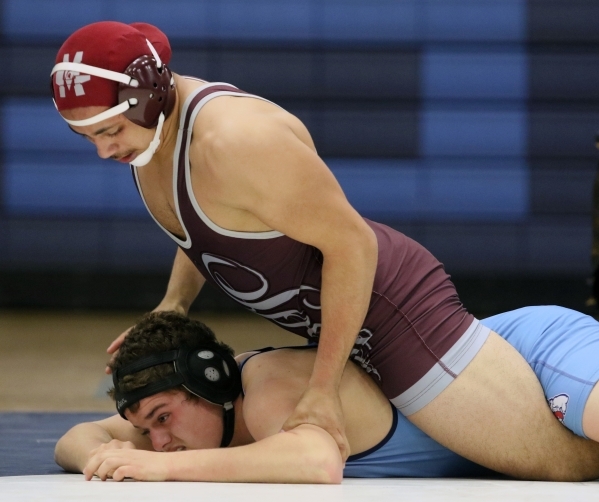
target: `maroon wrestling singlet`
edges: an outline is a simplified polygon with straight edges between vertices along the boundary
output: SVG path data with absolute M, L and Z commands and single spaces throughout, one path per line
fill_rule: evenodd
M 474 357 L 488 336 L 489 331 L 464 309 L 451 282 L 442 265 L 425 248 L 401 233 L 381 224 L 366 220 L 375 233 L 378 241 L 378 263 L 369 309 L 350 356 L 378 382 L 386 396 L 406 415 L 414 414 L 443 391 Z M 202 86 L 188 97 L 182 108 L 179 132 L 174 158 L 175 199 L 179 220 L 185 232 L 185 241 L 161 228 L 179 245 L 208 281 L 216 286 L 241 305 L 289 331 L 314 341 L 318 340 L 321 320 L 320 299 L 322 256 L 318 249 L 294 240 L 277 231 L 252 233 L 227 230 L 216 225 L 204 214 L 193 194 L 190 177 L 189 150 L 193 124 L 203 105 L 210 100 L 222 95 L 264 99 L 246 93 L 228 84 L 216 83 Z M 136 169 L 132 167 L 136 183 L 142 196 Z

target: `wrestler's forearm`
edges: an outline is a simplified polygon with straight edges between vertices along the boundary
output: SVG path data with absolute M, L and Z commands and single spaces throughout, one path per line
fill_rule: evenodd
M 173 265 L 166 293 L 163 299 L 155 311 L 174 310 L 182 313 L 187 314 L 191 305 L 196 298 L 205 282 L 205 279 L 199 271 L 182 250 L 178 248 L 176 256 Z
M 249 445 L 229 448 L 168 453 L 174 457 L 168 463 L 170 467 L 168 479 L 186 481 L 239 482 L 287 483 L 313 483 L 336 484 L 341 482 L 343 474 L 343 464 L 336 444 L 330 435 L 320 428 L 310 425 L 302 425 L 288 432 L 279 433 Z
M 322 314 L 322 323 L 318 349 L 310 386 L 319 387 L 338 387 L 344 368 L 369 307 L 378 257 L 378 248 L 375 235 L 368 226 L 359 245 L 348 246 L 336 252 L 325 254 L 322 272 L 321 302 Z
M 94 449 L 103 444 L 110 442 L 114 438 L 103 427 L 91 422 L 79 424 L 70 429 L 57 443 L 55 449 L 55 460 L 58 465 L 68 472 L 82 472 L 89 458 L 89 453 Z

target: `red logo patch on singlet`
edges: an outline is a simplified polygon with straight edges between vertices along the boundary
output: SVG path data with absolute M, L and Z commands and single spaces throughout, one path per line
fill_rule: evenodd
M 559 421 L 563 423 L 566 415 L 569 398 L 568 394 L 559 394 L 547 400 L 552 412 Z

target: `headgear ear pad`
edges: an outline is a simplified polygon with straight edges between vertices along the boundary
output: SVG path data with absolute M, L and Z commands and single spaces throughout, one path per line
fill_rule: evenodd
M 214 404 L 225 406 L 234 401 L 240 393 L 242 388 L 240 371 L 234 358 L 228 353 L 215 344 L 207 344 L 193 350 L 185 347 L 162 353 L 150 355 L 118 369 L 113 372 L 113 379 L 117 409 L 120 415 L 125 418 L 124 411 L 129 407 L 144 398 L 181 385 L 190 392 Z M 121 392 L 119 384 L 123 377 L 160 364 L 174 362 L 174 373 L 160 380 L 130 392 Z
M 191 351 L 181 351 L 175 363 L 175 369 L 183 375 L 184 379 L 183 385 L 191 392 L 213 403 L 223 405 L 234 400 L 241 391 L 241 375 L 237 364 L 233 357 L 218 347 L 214 346 L 209 348 L 196 349 Z
M 164 112 L 165 118 L 169 116 L 175 106 L 176 96 L 174 82 L 171 72 L 164 63 L 159 68 L 155 57 L 144 55 L 133 61 L 123 72 L 135 79 L 139 85 L 135 87 L 130 85 L 119 83 L 118 96 L 118 104 L 133 98 L 137 100 L 137 104 L 131 107 L 123 113 L 125 117 L 136 124 L 145 128 L 152 129 L 158 124 L 160 113 Z

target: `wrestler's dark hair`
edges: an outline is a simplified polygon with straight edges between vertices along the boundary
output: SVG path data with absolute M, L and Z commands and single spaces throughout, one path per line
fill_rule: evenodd
M 145 314 L 125 338 L 114 360 L 108 366 L 114 371 L 144 357 L 169 351 L 185 346 L 192 350 L 208 343 L 216 344 L 233 357 L 234 353 L 232 348 L 226 344 L 217 340 L 212 330 L 203 323 L 173 311 L 164 311 Z M 173 363 L 166 363 L 151 367 L 133 374 L 127 375 L 121 380 L 119 386 L 121 392 L 130 392 L 163 379 L 174 372 Z M 111 398 L 115 399 L 115 391 L 112 387 L 108 392 Z M 187 392 L 181 385 L 175 389 Z

